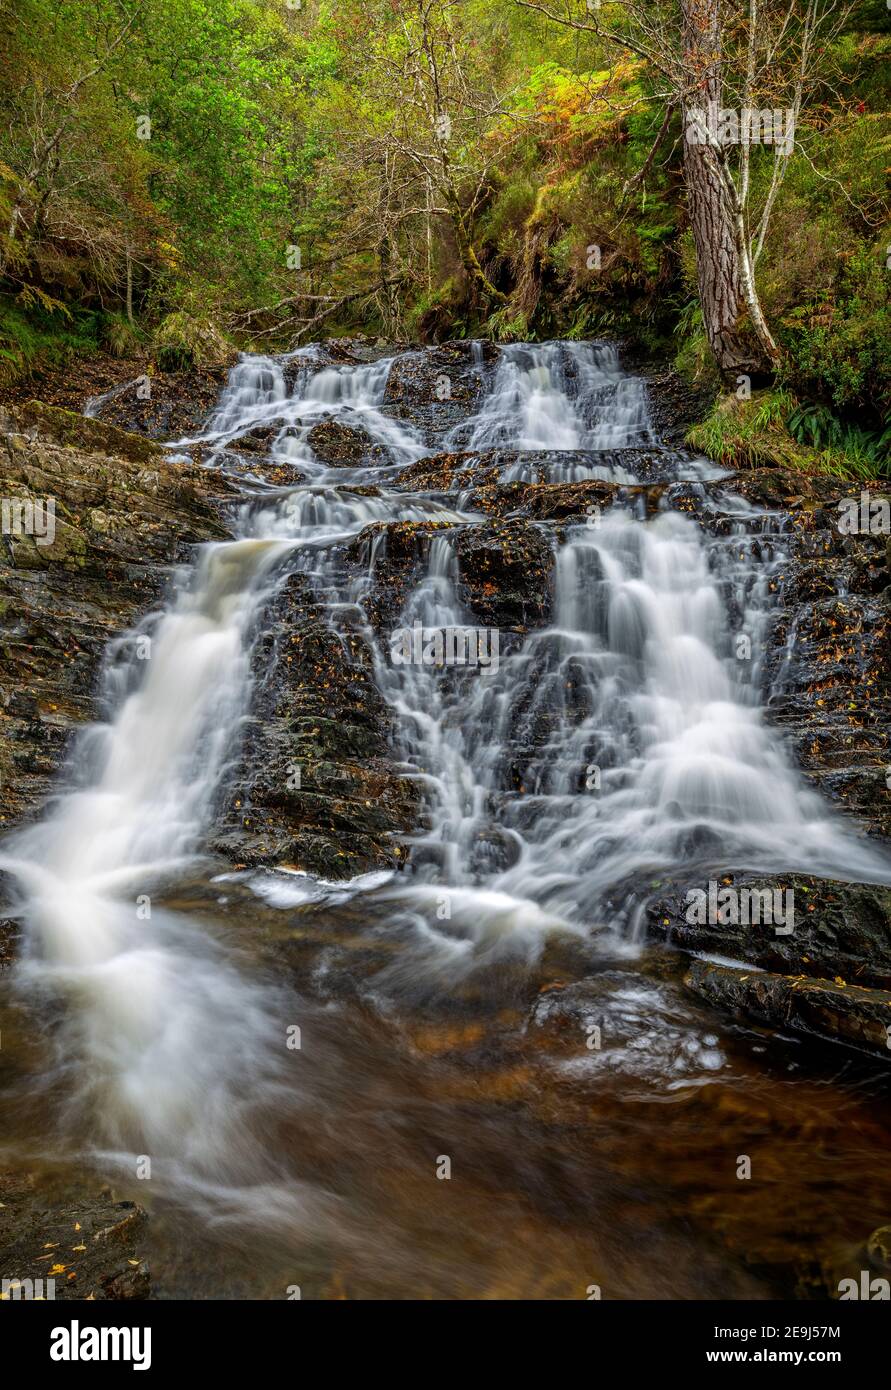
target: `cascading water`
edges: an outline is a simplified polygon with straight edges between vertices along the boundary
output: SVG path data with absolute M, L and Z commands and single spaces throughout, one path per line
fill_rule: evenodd
M 448 444 L 463 443 L 471 449 L 485 449 L 503 445 L 522 450 L 574 451 L 615 449 L 653 442 L 643 382 L 621 371 L 615 348 L 607 344 L 549 343 L 540 345 L 510 345 L 502 351 L 491 390 L 477 417 L 451 431 Z
M 69 1105 L 92 1114 L 97 1147 L 148 1152 L 159 1162 L 219 1174 L 226 1171 L 232 1127 L 238 1125 L 242 1087 L 270 1073 L 270 1033 L 275 1017 L 271 996 L 242 978 L 209 939 L 173 913 L 151 904 L 154 893 L 193 862 L 244 707 L 249 683 L 247 632 L 270 584 L 274 564 L 290 547 L 279 542 L 248 539 L 207 548 L 192 578 L 151 633 L 136 637 L 130 666 L 108 670 L 108 695 L 117 705 L 110 724 L 93 727 L 81 741 L 74 770 L 81 785 L 59 797 L 43 821 L 6 843 L 0 864 L 16 881 L 22 894 L 18 909 L 29 928 L 20 984 L 48 998 L 62 996 L 72 1014 L 61 1050 L 75 1046 L 82 1063 Z M 225 1018 L 239 1019 L 237 1029 L 220 1030 Z
M 348 482 L 351 477 L 349 469 L 333 469 L 318 460 L 306 440 L 312 428 L 333 415 L 346 424 L 362 427 L 373 437 L 383 453 L 375 473 L 393 471 L 425 454 L 425 448 L 415 433 L 381 411 L 391 359 L 350 369 L 319 365 L 312 348 L 300 350 L 281 360 L 265 357 L 244 359 L 235 369 L 201 439 L 219 451 L 251 430 L 273 427 L 270 455 L 274 459 L 299 463 L 310 480 Z M 286 368 L 293 379 L 290 388 L 286 380 Z
M 760 711 L 757 657 L 768 617 L 767 562 L 756 563 L 741 532 L 760 517 L 728 494 L 723 502 L 734 522 L 729 537 L 709 543 L 689 516 L 667 509 L 649 523 L 619 507 L 570 530 L 556 557 L 554 622 L 501 660 L 497 673 L 464 673 L 447 680 L 434 665 L 391 666 L 381 657 L 378 681 L 399 715 L 403 754 L 422 770 L 431 801 L 431 831 L 419 838 L 436 883 L 458 886 L 444 949 L 451 953 L 456 925 L 483 939 L 490 916 L 501 947 L 540 950 L 539 929 L 591 928 L 607 920 L 624 931 L 645 877 L 680 865 L 813 874 L 888 882 L 888 858 L 856 838 L 804 783 Z M 652 438 L 642 383 L 621 375 L 613 349 L 549 344 L 505 350 L 490 395 L 463 431 L 474 447 L 612 449 Z M 432 547 L 428 573 L 411 595 L 400 622 L 433 630 L 473 624 L 456 595 L 457 566 L 446 535 Z M 741 612 L 740 631 L 732 633 L 720 577 Z M 393 890 L 394 895 L 434 900 L 428 887 Z M 747 639 L 736 656 L 735 636 Z
M 531 637 L 520 652 L 503 657 L 497 674 L 471 676 L 444 698 L 435 688 L 440 673 L 424 665 L 388 674 L 383 685 L 403 719 L 406 752 L 424 767 L 434 791 L 431 837 L 446 848 L 449 881 L 480 882 L 472 845 L 493 822 L 510 832 L 515 862 L 489 877 L 489 887 L 549 906 L 562 920 L 589 922 L 604 894 L 638 876 L 692 861 L 742 868 L 869 878 L 888 871 L 878 854 L 849 835 L 793 770 L 777 737 L 763 721 L 752 685 L 743 682 L 707 550 L 693 521 L 670 511 L 646 525 L 620 509 L 592 529 L 577 528 L 556 558 L 555 626 Z M 404 616 L 432 628 L 466 624 L 441 554 L 433 554 L 430 579 L 420 586 Z M 510 791 L 509 770 L 520 758 L 522 794 Z M 534 728 L 547 727 L 547 738 L 535 748 Z
M 288 1203 L 303 1179 L 298 1158 L 269 1153 L 271 1114 L 297 1126 L 302 1103 L 336 1131 L 338 1113 L 366 1113 L 346 1080 L 353 1058 L 320 1073 L 300 1102 L 282 1037 L 300 1002 L 242 955 L 199 913 L 151 901 L 204 874 L 201 852 L 250 702 L 251 635 L 268 597 L 290 567 L 305 573 L 333 628 L 359 629 L 371 649 L 378 688 L 393 713 L 397 753 L 422 787 L 426 811 L 404 874 L 367 874 L 344 887 L 284 874 L 224 875 L 206 899 L 221 904 L 225 881 L 245 881 L 258 902 L 319 914 L 324 930 L 346 903 L 390 955 L 361 990 L 392 1021 L 400 997 L 460 994 L 471 975 L 497 985 L 496 961 L 530 970 L 550 941 L 578 942 L 592 959 L 633 960 L 635 927 L 651 875 L 680 868 L 789 871 L 891 883 L 888 862 L 809 792 L 762 713 L 761 668 L 736 650 L 741 634 L 757 656 L 768 615 L 770 551 L 781 557 L 783 541 L 769 519 L 728 494 L 702 499 L 728 523 L 711 538 L 690 517 L 663 504 L 649 521 L 633 502 L 569 527 L 555 555 L 552 622 L 529 636 L 506 632 L 490 669 L 394 661 L 388 639 L 375 632 L 363 608 L 369 578 L 387 542 L 375 536 L 364 577 L 346 572 L 342 548 L 372 522 L 442 522 L 394 625 L 409 632 L 475 628 L 476 619 L 461 603 L 456 528 L 481 520 L 454 499 L 393 486 L 396 473 L 437 449 L 502 450 L 501 481 L 635 480 L 632 452 L 654 441 L 643 384 L 621 372 L 615 350 L 605 345 L 543 344 L 505 348 L 492 374 L 475 351 L 472 369 L 485 384 L 478 410 L 436 440 L 389 411 L 384 398 L 391 362 L 330 366 L 315 349 L 239 362 L 198 442 L 213 466 L 224 466 L 245 435 L 267 430 L 269 458 L 298 467 L 299 485 L 264 490 L 242 509 L 234 542 L 208 547 L 157 622 L 122 642 L 107 677 L 111 719 L 82 737 L 72 770 L 76 786 L 58 797 L 41 822 L 4 842 L 0 865 L 15 885 L 14 911 L 26 927 L 26 949 L 16 977 L 23 1001 L 62 1001 L 57 1042 L 73 1085 L 69 1110 L 90 1115 L 90 1149 L 125 1166 L 136 1153 L 154 1154 L 167 1185 L 248 1221 L 305 1221 Z M 725 1064 L 717 1039 L 658 986 L 624 973 L 605 1003 L 624 1035 L 649 1021 L 651 1076 L 696 1079 Z M 359 464 L 331 467 L 312 451 L 311 429 L 330 419 L 362 429 L 371 449 Z M 719 469 L 655 449 L 662 482 L 700 481 Z M 639 1046 L 613 1054 L 618 1069 L 640 1074 Z M 149 660 L 137 650 L 150 633 Z
M 281 992 L 239 969 L 207 931 L 152 903 L 153 895 L 193 870 L 250 695 L 250 628 L 274 588 L 286 555 L 306 570 L 325 594 L 328 548 L 358 533 L 370 521 L 392 516 L 460 518 L 447 508 L 405 498 L 388 501 L 328 485 L 332 474 L 343 485 L 351 474 L 319 464 L 303 441 L 313 423 L 334 413 L 362 421 L 386 450 L 390 471 L 425 452 L 412 434 L 378 414 L 389 363 L 355 371 L 315 370 L 300 353 L 287 361 L 296 374 L 295 395 L 288 395 L 280 362 L 248 359 L 237 367 L 204 436 L 213 460 L 238 433 L 275 421 L 275 456 L 299 460 L 314 481 L 268 505 L 248 504 L 237 521 L 238 540 L 206 548 L 189 582 L 152 630 L 120 643 L 106 680 L 111 719 L 83 735 L 71 769 L 77 788 L 61 796 L 38 825 L 6 840 L 0 862 L 17 887 L 13 911 L 26 925 L 26 950 L 18 981 L 25 995 L 65 998 L 72 1013 L 60 1049 L 76 1049 L 82 1064 L 68 1110 L 88 1110 L 93 1117 L 93 1146 L 125 1166 L 142 1151 L 169 1182 L 211 1188 L 236 1202 L 236 1190 L 248 1177 L 254 1186 L 269 1177 L 261 1154 L 239 1137 L 246 1111 L 259 1104 L 282 1106 L 283 1077 Z

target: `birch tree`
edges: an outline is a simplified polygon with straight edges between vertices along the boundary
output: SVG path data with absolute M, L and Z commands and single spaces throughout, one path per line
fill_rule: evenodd
M 717 365 L 724 374 L 770 374 L 779 353 L 759 297 L 757 271 L 788 165 L 800 146 L 799 119 L 807 98 L 826 71 L 826 53 L 851 14 L 852 0 L 626 0 L 602 5 L 599 0 L 565 0 L 552 5 L 534 0 L 516 2 L 546 15 L 555 23 L 584 32 L 647 61 L 654 99 L 679 112 L 682 120 L 683 166 L 704 328 Z M 754 200 L 753 161 L 756 149 L 772 163 L 766 192 Z M 664 121 L 657 140 L 664 138 L 669 124 Z

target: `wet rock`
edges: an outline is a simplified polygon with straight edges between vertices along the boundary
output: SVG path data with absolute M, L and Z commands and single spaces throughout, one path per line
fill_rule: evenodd
M 95 699 L 98 670 L 110 638 L 128 628 L 157 601 L 171 579 L 172 567 L 190 557 L 192 545 L 227 535 L 225 512 L 233 493 L 225 478 L 188 463 L 172 462 L 164 450 L 145 439 L 133 439 L 107 424 L 42 405 L 7 411 L 0 443 L 4 497 L 35 503 L 55 499 L 53 544 L 38 544 L 36 536 L 7 534 L 0 542 L 0 826 L 35 813 L 63 759 L 74 726 L 98 714 Z
M 886 651 L 890 635 L 888 609 L 870 600 L 833 597 L 793 612 L 794 631 L 790 631 L 788 616 L 778 621 L 775 641 L 789 638 L 789 652 L 783 668 L 781 693 L 773 700 L 768 715 L 788 731 L 799 762 L 811 781 L 829 801 L 857 815 L 867 829 L 887 836 L 891 831 L 891 813 L 887 785 L 887 766 L 891 756 L 891 706 L 887 692 Z
M 157 440 L 176 440 L 197 434 L 215 405 L 227 376 L 230 364 L 194 368 L 189 370 L 165 372 L 159 371 L 150 364 L 139 364 L 140 370 L 134 373 L 128 387 L 99 406 L 98 415 L 100 420 L 120 426 L 125 431 Z M 97 394 L 104 394 L 114 382 L 108 381 Z
M 844 485 L 836 479 L 806 474 L 799 470 L 776 468 L 746 470 L 732 475 L 732 490 L 760 507 L 810 511 L 834 506 L 845 493 Z M 711 491 L 727 484 L 723 482 L 707 484 Z
M 437 535 L 452 529 L 449 522 L 375 522 L 366 527 L 345 547 L 344 558 L 346 562 L 368 576 L 362 605 L 372 629 L 380 636 L 388 634 L 399 621 L 404 603 L 421 567 L 427 562 L 432 542 Z
M 18 925 L 10 919 L 0 919 L 0 971 L 10 966 L 13 962 L 15 951 L 15 944 L 18 932 Z
M 793 529 L 788 544 L 788 560 L 774 580 L 777 602 L 771 632 L 767 674 L 773 688 L 766 715 L 784 729 L 806 775 L 827 800 L 858 817 L 871 834 L 891 835 L 891 802 L 887 787 L 887 767 L 891 759 L 891 694 L 887 657 L 891 628 L 891 610 L 884 596 L 891 578 L 884 538 L 867 534 L 843 537 L 837 529 L 838 512 L 831 507 L 792 512 Z
M 106 1299 L 119 1301 L 147 1299 L 150 1295 L 151 1289 L 150 1272 L 147 1265 L 140 1263 L 136 1268 L 130 1267 L 117 1273 L 103 1277 L 100 1282 Z
M 462 428 L 481 400 L 487 381 L 491 379 L 490 363 L 499 354 L 491 345 L 480 345 L 478 357 L 474 357 L 473 345 L 468 342 L 450 342 L 396 359 L 391 369 L 386 389 L 384 410 L 398 419 L 407 421 L 433 451 L 451 437 L 452 431 L 467 434 Z
M 261 453 L 254 454 L 247 450 L 244 454 L 238 452 L 239 445 L 237 441 L 232 447 L 221 450 L 217 457 L 221 468 L 228 477 L 243 481 L 249 486 L 253 483 L 260 483 L 266 487 L 294 487 L 306 481 L 305 470 L 288 460 Z
M 488 453 L 476 453 L 469 450 L 455 453 L 442 453 L 423 457 L 400 472 L 393 483 L 397 490 L 412 492 L 450 493 L 468 487 L 496 481 L 498 460 Z
M 367 365 L 410 351 L 419 345 L 406 340 L 387 340 L 380 338 L 373 338 L 359 333 L 338 338 L 329 339 L 320 345 L 319 351 L 323 359 L 328 359 L 334 362 L 351 362 Z
M 342 641 L 326 621 L 302 575 L 293 573 L 263 619 L 263 629 L 253 649 L 258 682 L 227 804 L 210 839 L 213 850 L 248 866 L 284 864 L 337 880 L 374 868 L 400 866 L 405 856 L 401 840 L 418 820 L 418 787 L 392 759 L 389 743 L 390 715 L 374 683 L 371 656 L 361 635 L 349 632 Z
M 726 924 L 700 924 L 687 922 L 687 888 L 704 888 L 702 878 L 658 898 L 647 909 L 651 935 L 690 951 L 707 951 L 770 970 L 816 977 L 841 978 L 849 983 L 891 990 L 891 888 L 847 883 L 798 875 L 785 876 L 770 880 L 741 875 L 723 874 L 718 886 L 767 891 L 790 889 L 794 892 L 794 932 L 790 935 L 777 935 L 774 923 Z
M 263 455 L 267 453 L 280 431 L 280 424 L 265 426 L 257 426 L 238 435 L 232 442 L 232 448 L 243 453 L 258 454 Z
M 80 1188 L 58 1189 L 47 1180 L 17 1173 L 0 1173 L 0 1246 L 3 1250 L 3 1278 L 20 1282 L 20 1292 L 14 1285 L 5 1295 L 6 1301 L 38 1292 L 33 1281 L 43 1280 L 43 1297 L 48 1295 L 46 1280 L 53 1279 L 53 1299 L 144 1299 L 151 1295 L 150 1271 L 142 1254 L 148 1219 L 145 1211 L 132 1201 L 117 1201 L 107 1188 L 98 1195 Z
M 770 509 L 753 542 L 765 559 L 778 558 L 769 581 L 775 600 L 766 636 L 767 653 L 764 665 L 765 717 L 782 729 L 803 773 L 830 803 L 856 817 L 873 836 L 887 834 L 891 826 L 886 770 L 890 757 L 891 708 L 887 674 L 888 609 L 883 597 L 890 578 L 883 536 L 841 534 L 838 504 L 851 485 L 786 469 L 750 469 L 727 480 L 670 488 L 669 500 L 716 534 L 733 535 L 736 524 L 732 513 L 721 513 L 721 495 L 728 487 L 759 508 Z M 782 980 L 803 974 L 822 988 L 843 988 L 836 983 L 882 990 L 891 988 L 891 897 L 885 888 L 788 875 L 781 883 L 795 890 L 796 928 L 793 936 L 777 936 L 772 926 L 702 926 L 686 922 L 684 892 L 661 895 L 649 908 L 650 932 L 688 950 L 702 950 L 754 964 Z M 781 884 L 728 874 L 721 882 L 771 889 Z M 787 987 L 768 982 L 757 985 L 765 998 L 786 1000 Z M 845 1040 L 847 1024 L 824 1022 L 813 1031 Z M 719 1004 L 725 996 L 714 985 L 710 998 Z
M 639 375 L 646 380 L 651 416 L 656 433 L 667 445 L 682 445 L 689 428 L 706 417 L 710 412 L 718 393 L 718 379 L 694 383 L 670 367 L 666 369 L 664 360 L 655 362 L 645 354 L 628 345 L 623 345 L 620 352 L 623 369 Z
M 657 513 L 665 485 L 628 486 L 599 480 L 590 480 L 576 483 L 508 483 L 493 487 L 480 487 L 473 492 L 471 500 L 474 507 L 496 515 L 509 516 L 518 513 L 530 520 L 595 524 L 603 512 L 614 505 L 632 510 L 637 515 L 648 518 Z
M 459 596 L 481 623 L 491 626 L 523 629 L 544 624 L 550 615 L 550 578 L 553 562 L 553 552 L 550 539 L 544 531 L 520 519 L 463 528 L 457 535 L 455 545 L 459 567 Z
M 479 344 L 480 360 L 474 360 L 472 343 L 462 341 L 451 341 L 396 359 L 390 372 L 385 397 L 385 404 L 402 403 L 414 408 L 435 403 L 460 403 L 464 408 L 462 413 L 466 415 L 476 403 L 481 393 L 486 366 L 497 360 L 500 350 L 492 343 Z
M 886 1062 L 891 1061 L 891 1051 L 888 1046 L 891 1029 L 891 991 L 865 988 L 821 979 L 754 971 L 699 960 L 693 962 L 684 981 L 695 994 L 722 1008 L 777 1029 L 804 1032 L 829 1041 L 848 1044 Z
M 478 451 L 466 450 L 432 453 L 404 469 L 396 478 L 395 485 L 399 490 L 453 493 L 471 487 L 487 489 L 497 485 L 509 488 L 522 483 L 527 485 L 578 486 L 589 481 L 612 487 L 635 484 L 674 483 L 678 468 L 688 456 L 655 446 L 645 448 L 627 448 L 598 451 L 522 450 L 501 447 Z M 579 472 L 596 470 L 606 477 L 579 478 Z
M 334 418 L 320 422 L 309 431 L 306 441 L 319 459 L 332 466 L 356 466 L 366 457 L 379 455 L 381 451 L 361 427 L 346 425 Z

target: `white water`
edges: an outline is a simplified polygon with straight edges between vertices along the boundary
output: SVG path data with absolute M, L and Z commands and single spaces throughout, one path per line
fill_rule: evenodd
M 761 714 L 745 663 L 734 657 L 723 606 L 697 526 L 685 515 L 668 511 L 646 525 L 617 509 L 593 529 L 578 528 L 557 555 L 554 626 L 534 635 L 491 676 L 465 676 L 451 685 L 429 667 L 382 668 L 383 687 L 401 716 L 405 753 L 422 767 L 433 806 L 431 830 L 420 841 L 436 868 L 434 881 L 462 885 L 452 915 L 475 933 L 491 914 L 504 916 L 503 894 L 516 904 L 518 944 L 527 948 L 529 913 L 534 904 L 538 926 L 556 922 L 586 928 L 607 924 L 624 931 L 641 879 L 697 862 L 737 869 L 809 872 L 850 879 L 888 879 L 888 866 L 875 849 L 854 837 L 803 782 Z M 456 598 L 446 538 L 436 543 L 427 580 L 414 592 L 407 615 L 429 627 L 469 623 Z M 485 836 L 496 829 L 504 848 L 493 855 Z
M 247 980 L 199 925 L 151 903 L 152 897 L 188 867 L 196 854 L 245 705 L 249 682 L 247 630 L 272 581 L 272 568 L 289 547 L 274 541 L 245 540 L 206 548 L 190 582 L 161 619 L 152 635 L 149 659 L 133 659 L 112 723 L 90 729 L 79 745 L 75 768 L 82 785 L 59 798 L 42 822 L 6 842 L 0 866 L 16 878 L 22 898 L 17 907 L 27 927 L 26 952 L 19 974 L 20 987 L 48 1002 L 62 998 L 69 1013 L 59 1048 L 70 1064 L 73 1049 L 79 1064 L 68 1107 L 92 1113 L 99 1148 L 106 1146 L 129 1165 L 126 1152 L 148 1155 L 161 1175 L 184 1171 L 238 1177 L 238 1148 L 230 1143 L 254 1083 L 276 1085 L 272 1045 L 277 1011 L 269 991 Z M 111 696 L 120 678 L 114 668 L 107 677 Z
M 313 427 L 332 417 L 348 427 L 363 430 L 386 451 L 375 472 L 394 472 L 427 452 L 417 434 L 381 411 L 391 359 L 360 367 L 342 368 L 320 365 L 311 346 L 285 358 L 245 357 L 233 371 L 218 406 L 201 438 L 218 449 L 237 444 L 237 439 L 251 430 L 272 427 L 274 434 L 268 453 L 274 460 L 298 463 L 311 481 L 345 483 L 352 479 L 354 470 L 326 465 L 316 457 L 306 439 Z M 294 380 L 290 389 L 286 381 L 286 367 Z
M 621 371 L 616 350 L 608 345 L 559 342 L 536 345 L 513 345 L 503 348 L 491 390 L 476 418 L 452 431 L 450 445 L 466 439 L 466 448 L 479 449 L 507 446 L 523 450 L 604 450 L 654 443 L 642 381 Z
M 271 457 L 298 461 L 310 481 L 244 510 L 236 542 L 205 548 L 191 579 L 154 629 L 150 660 L 132 659 L 110 723 L 90 732 L 79 744 L 76 789 L 60 797 L 38 825 L 6 841 L 0 864 L 14 879 L 29 946 L 18 976 L 22 990 L 65 1004 L 64 1046 L 79 1062 L 72 1105 L 91 1107 L 102 1147 L 157 1156 L 170 1177 L 229 1190 L 272 1180 L 245 1118 L 251 1107 L 282 1104 L 295 1087 L 282 1042 L 287 1011 L 279 991 L 241 965 L 193 916 L 157 908 L 140 917 L 138 903 L 193 871 L 250 695 L 249 632 L 282 564 L 297 564 L 311 577 L 335 624 L 358 624 L 374 648 L 378 683 L 396 716 L 398 750 L 426 788 L 430 827 L 417 833 L 410 872 L 387 881 L 365 875 L 350 890 L 383 898 L 405 949 L 397 966 L 402 977 L 430 973 L 444 984 L 507 953 L 533 959 L 553 931 L 632 938 L 647 878 L 691 864 L 891 881 L 888 864 L 808 791 L 760 712 L 757 665 L 735 658 L 725 599 L 731 590 L 756 651 L 765 620 L 766 582 L 744 543 L 753 516 L 739 513 L 734 541 L 707 542 L 691 518 L 668 510 L 646 524 L 629 511 L 609 511 L 598 526 L 575 528 L 556 556 L 554 623 L 523 641 L 507 634 L 497 674 L 394 665 L 366 624 L 361 604 L 368 578 L 345 575 L 334 548 L 376 520 L 439 519 L 459 526 L 475 519 L 428 497 L 386 491 L 371 497 L 350 489 L 385 481 L 426 451 L 418 435 L 382 408 L 389 364 L 330 368 L 311 349 L 284 359 L 245 359 L 235 370 L 203 438 L 217 463 L 257 426 L 274 428 Z M 479 414 L 462 429 L 473 448 L 602 450 L 651 440 L 644 387 L 620 372 L 614 351 L 605 347 L 545 345 L 505 350 Z M 437 537 L 397 625 L 477 626 L 457 598 L 457 562 L 448 532 Z M 381 454 L 358 468 L 331 468 L 313 456 L 307 437 L 313 424 L 329 416 L 363 427 Z M 310 883 L 281 887 L 282 906 L 341 891 Z M 370 568 L 383 551 L 372 544 Z

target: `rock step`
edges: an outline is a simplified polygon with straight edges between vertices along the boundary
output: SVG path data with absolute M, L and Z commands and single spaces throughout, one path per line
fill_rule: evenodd
M 817 1036 L 833 1043 L 845 1043 L 891 1063 L 891 991 L 866 988 L 837 981 L 748 970 L 696 959 L 685 976 L 685 984 L 696 995 L 724 1009 L 779 1030 L 789 1029 Z

